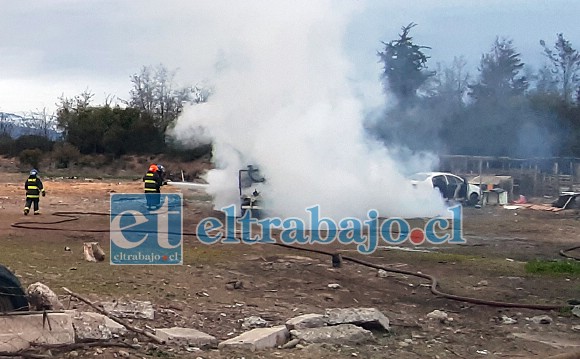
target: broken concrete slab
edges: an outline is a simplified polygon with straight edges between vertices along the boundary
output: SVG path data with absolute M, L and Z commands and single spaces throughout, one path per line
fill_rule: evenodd
M 12 333 L 5 334 L 1 333 L 0 329 L 0 352 L 11 353 L 15 353 L 29 348 L 30 344 L 28 341 L 16 336 Z
M 71 316 L 73 326 L 75 330 L 75 335 L 77 340 L 107 340 L 112 339 L 115 335 L 123 335 L 127 333 L 127 329 L 122 325 L 117 323 L 111 319 L 101 314 L 92 312 L 83 312 L 76 310 L 68 310 L 64 311 Z
M 128 331 L 128 329 L 124 326 L 120 324 L 105 316 L 103 316 L 105 321 L 105 324 L 110 330 L 113 335 L 125 335 Z M 92 315 L 99 314 L 97 313 L 87 312 Z
M 26 345 L 26 343 L 35 344 L 71 344 L 75 342 L 75 335 L 71 317 L 65 313 L 49 313 L 46 314 L 50 324 L 43 322 L 43 314 L 30 314 L 20 315 L 0 316 L 0 348 L 21 347 Z
M 241 327 L 244 329 L 250 329 L 267 327 L 269 323 L 264 319 L 258 316 L 251 316 L 243 319 Z
M 189 328 L 173 327 L 171 328 L 166 328 L 156 329 L 155 334 L 157 336 L 168 344 L 175 344 L 185 346 L 191 346 L 205 349 L 210 348 L 216 348 L 218 344 L 218 340 L 214 337 L 198 330 Z
M 105 302 L 101 303 L 104 310 L 111 314 L 121 318 L 142 319 L 146 319 L 153 320 L 155 311 L 154 310 L 151 301 L 130 301 L 128 302 Z
M 430 319 L 435 319 L 441 321 L 439 322 L 444 322 L 448 319 L 448 315 L 446 312 L 438 310 L 434 310 L 426 315 L 427 318 Z
M 550 324 L 554 321 L 553 320 L 550 316 L 546 315 L 541 315 L 539 316 L 535 316 L 531 318 L 531 321 L 535 323 L 536 324 Z
M 327 319 L 324 315 L 320 314 L 305 314 L 290 319 L 285 323 L 288 330 L 323 327 L 327 325 Z
M 254 351 L 270 348 L 274 348 L 285 343 L 288 338 L 289 334 L 286 326 L 275 326 L 277 327 L 265 328 L 257 328 L 244 333 L 238 336 L 219 343 L 218 348 L 221 349 L 242 349 Z
M 508 337 L 513 337 L 526 340 L 531 341 L 542 343 L 553 347 L 557 349 L 574 348 L 580 347 L 580 341 L 579 343 L 577 335 L 569 336 L 561 333 L 552 335 L 553 334 L 543 333 L 534 334 L 532 333 L 511 333 Z
M 375 308 L 334 308 L 326 310 L 325 316 L 329 325 L 352 324 L 368 329 L 376 329 L 390 331 L 389 319 L 381 312 Z
M 297 330 L 292 330 L 290 333 L 292 337 L 298 339 L 302 342 L 311 343 L 324 343 L 342 345 L 357 345 L 367 343 L 374 341 L 374 337 L 371 331 L 352 324 L 341 324 L 339 325 L 315 328 L 308 328 Z
M 572 314 L 576 316 L 576 317 L 580 317 L 580 305 L 575 305 L 572 309 Z

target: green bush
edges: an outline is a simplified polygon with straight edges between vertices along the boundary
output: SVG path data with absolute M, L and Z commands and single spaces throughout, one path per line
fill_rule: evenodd
M 23 135 L 14 140 L 14 144 L 12 148 L 12 152 L 11 155 L 19 155 L 22 151 L 30 149 L 38 149 L 42 152 L 51 152 L 54 142 L 47 138 L 43 136 L 33 135 Z
M 211 158 L 212 149 L 212 145 L 210 144 L 201 145 L 194 148 L 185 148 L 178 145 L 173 144 L 168 147 L 165 154 L 177 159 L 181 161 L 188 162 L 197 160 L 206 157 Z
M 54 145 L 52 156 L 55 162 L 57 168 L 67 168 L 73 163 L 77 162 L 81 155 L 79 149 L 69 143 L 65 142 L 61 142 Z
M 43 151 L 37 148 L 33 148 L 35 149 L 26 149 L 20 152 L 19 156 L 19 160 L 21 164 L 30 166 L 31 167 L 39 169 L 38 168 L 43 155 Z

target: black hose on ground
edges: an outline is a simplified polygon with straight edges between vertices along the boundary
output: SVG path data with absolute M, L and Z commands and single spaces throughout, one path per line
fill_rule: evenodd
M 580 261 L 580 257 L 578 257 L 567 253 L 578 249 L 580 249 L 580 246 L 575 246 L 570 248 L 560 250 L 560 255 L 564 256 L 564 257 Z
M 379 270 L 383 270 L 389 272 L 413 276 L 428 280 L 432 283 L 430 287 L 432 293 L 447 299 L 475 304 L 499 307 L 520 308 L 542 310 L 557 310 L 571 307 L 568 305 L 533 304 L 505 302 L 486 300 L 470 297 L 456 295 L 442 292 L 438 288 L 438 282 L 437 278 L 431 275 L 420 272 L 416 272 L 382 266 L 356 258 L 342 255 L 342 259 L 348 261 Z M 332 256 L 335 254 L 324 251 L 291 246 L 286 244 L 276 243 L 275 245 L 291 249 L 308 251 Z
M 430 289 L 433 294 L 447 299 L 474 304 L 496 307 L 515 308 L 542 310 L 559 310 L 572 308 L 570 305 L 544 304 L 537 304 L 517 303 L 487 300 L 445 293 L 438 289 L 439 284 L 437 278 L 431 275 L 420 272 L 416 272 L 383 266 L 356 258 L 347 256 L 342 256 L 343 260 L 352 262 L 366 267 L 384 271 L 412 276 L 428 280 L 431 284 Z M 16 222 L 10 225 L 14 228 L 42 230 L 69 231 L 91 233 L 100 233 L 109 232 L 109 229 L 70 229 L 46 226 L 49 225 L 60 224 L 78 220 L 81 216 L 86 215 L 109 216 L 109 213 L 99 212 L 86 212 L 63 211 L 53 213 L 54 216 L 65 217 L 65 219 L 49 222 Z M 336 257 L 336 253 L 321 250 L 312 248 L 299 247 L 280 243 L 274 243 L 273 245 L 293 250 L 303 251 L 325 255 L 332 257 Z M 187 236 L 196 236 L 196 232 L 183 232 L 182 235 Z M 576 249 L 580 247 L 578 246 L 560 251 L 560 254 Z

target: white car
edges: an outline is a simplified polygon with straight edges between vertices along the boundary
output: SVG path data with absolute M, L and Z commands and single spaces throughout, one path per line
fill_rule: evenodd
M 413 175 L 409 178 L 413 186 L 415 187 L 423 185 L 427 185 L 438 188 L 444 198 L 450 200 L 464 201 L 471 205 L 475 205 L 479 202 L 481 195 L 481 190 L 479 186 L 468 183 L 465 179 L 451 173 L 439 172 L 421 172 Z

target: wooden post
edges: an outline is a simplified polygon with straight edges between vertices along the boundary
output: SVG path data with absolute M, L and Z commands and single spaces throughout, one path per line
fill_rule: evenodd
M 556 177 L 556 196 L 558 196 L 560 192 L 560 178 L 559 173 L 558 162 L 556 159 L 556 162 L 554 164 L 554 174 Z
M 580 183 L 580 162 L 578 163 L 576 163 L 574 174 L 575 173 L 574 179 L 575 177 L 575 183 Z M 577 190 L 580 191 L 580 188 Z M 575 187 L 576 189 L 576 186 Z
M 538 166 L 537 161 L 534 167 L 533 178 L 533 196 L 538 196 L 538 186 L 537 182 L 538 178 Z
M 574 161 L 570 160 L 570 188 L 568 189 L 570 192 L 574 192 L 574 178 L 577 176 L 574 176 Z

